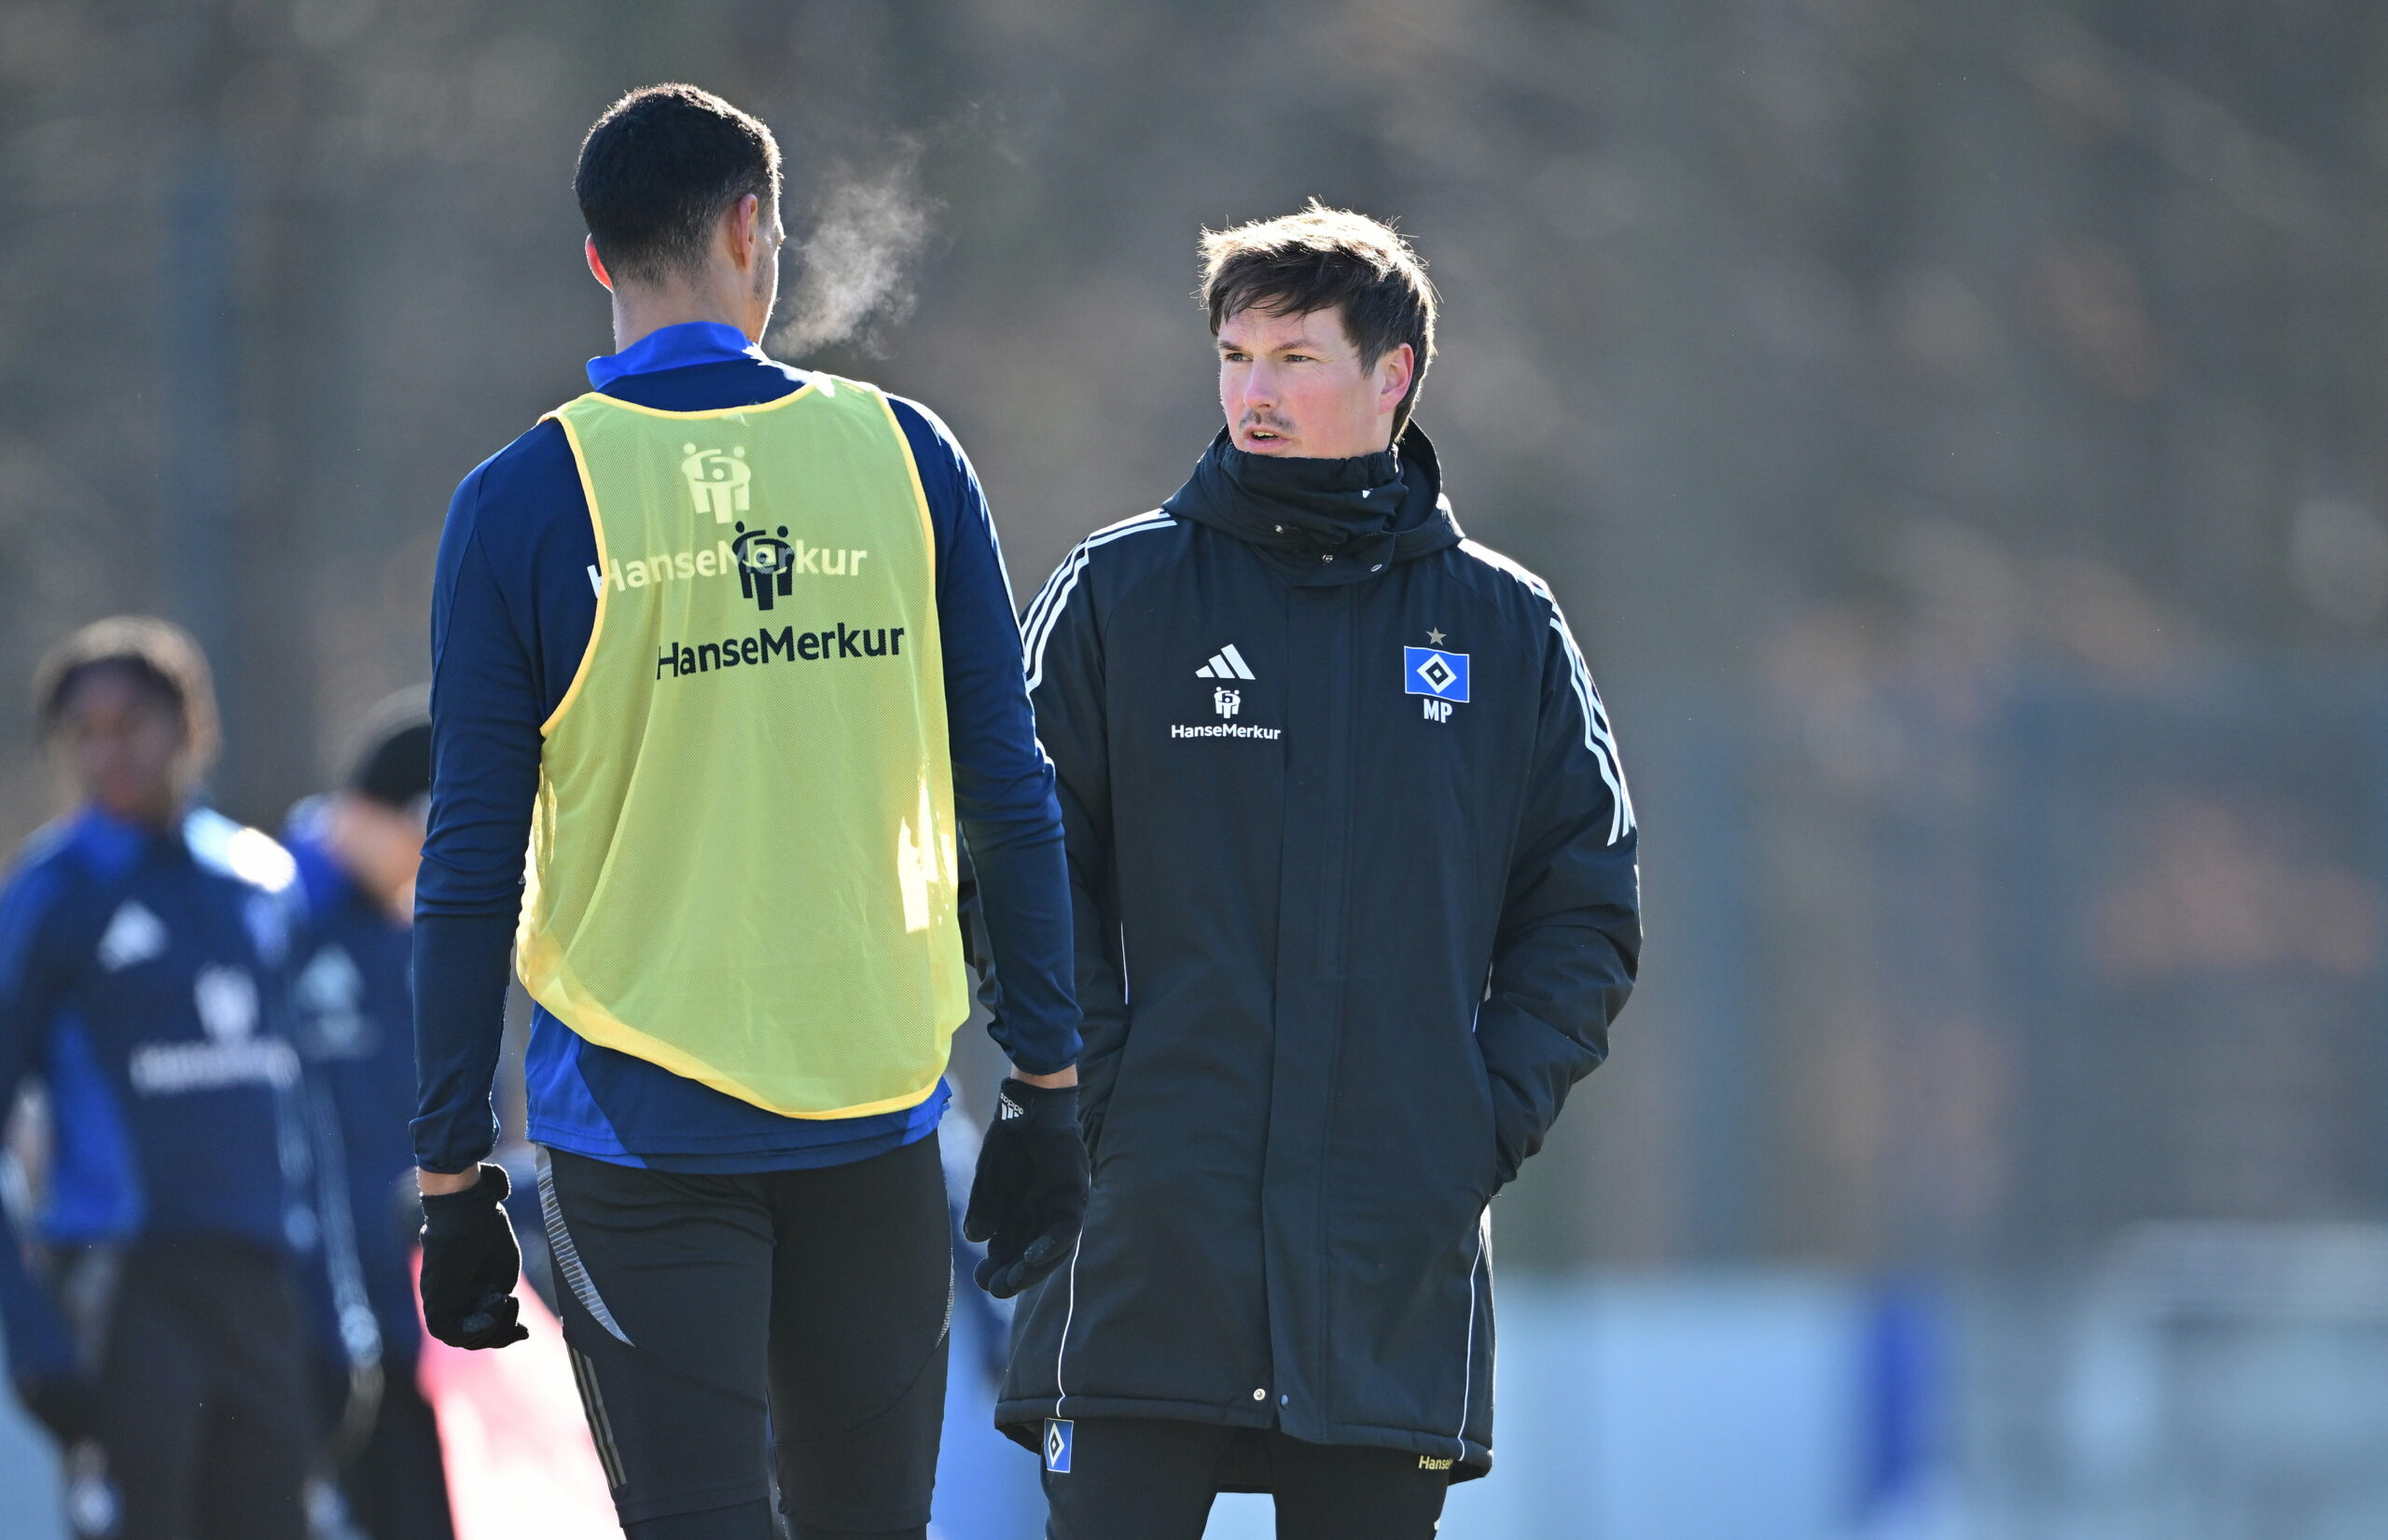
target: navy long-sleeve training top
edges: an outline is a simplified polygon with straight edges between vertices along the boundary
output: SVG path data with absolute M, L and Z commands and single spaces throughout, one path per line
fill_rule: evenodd
M 307 921 L 290 964 L 291 1032 L 319 1099 L 318 1138 L 327 1148 L 318 1184 L 327 1230 L 344 1223 L 351 1236 L 358 1287 L 378 1324 L 383 1361 L 410 1367 L 417 1361 L 423 1337 L 409 1263 L 414 1226 L 402 1211 L 399 1193 L 411 1187 L 413 1158 L 407 1128 L 413 1110 L 410 927 L 392 918 L 346 869 L 327 841 L 327 805 L 312 799 L 293 812 L 281 841 L 295 860 Z M 326 1278 L 333 1287 L 331 1326 L 340 1327 L 340 1281 Z
M 417 896 L 415 951 L 419 1104 L 412 1141 L 424 1169 L 460 1172 L 486 1155 L 496 1138 L 490 1096 L 540 762 L 540 725 L 554 713 L 590 642 L 595 612 L 596 542 L 576 465 L 560 426 L 545 420 L 468 475 L 452 498 L 437 558 L 432 615 L 434 797 Z M 1022 1070 L 1047 1074 L 1074 1063 L 1078 1048 L 1065 861 L 1051 766 L 1037 744 L 1023 677 L 1010 590 L 986 500 L 962 448 L 926 408 L 890 397 L 920 474 L 932 522 L 956 813 L 984 903 L 994 1036 Z M 916 1108 L 837 1121 L 783 1117 L 630 1055 L 586 1041 L 541 1008 L 535 1010 L 527 1062 L 530 1138 L 598 1159 L 698 1173 L 819 1167 L 865 1158 L 928 1134 L 950 1099 L 944 1085 Z M 728 326 L 695 324 L 665 327 L 588 368 L 593 389 L 666 411 L 708 409 L 773 401 L 803 386 L 804 373 L 770 359 Z
M 35 837 L 0 890 L 0 1110 L 9 1106 L 24 1075 L 40 1075 L 50 1092 L 54 1145 L 49 1200 L 39 1227 L 46 1241 L 67 1245 L 189 1236 L 228 1237 L 294 1255 L 314 1249 L 320 1228 L 305 1190 L 310 1172 L 298 1057 L 285 1031 L 285 980 L 290 935 L 299 918 L 291 859 L 271 839 L 199 808 L 164 831 L 145 830 L 89 807 Z M 35 1380 L 73 1371 L 75 1358 L 62 1318 L 23 1269 L 12 1228 L 0 1214 L 0 1319 L 5 1319 L 12 1373 Z

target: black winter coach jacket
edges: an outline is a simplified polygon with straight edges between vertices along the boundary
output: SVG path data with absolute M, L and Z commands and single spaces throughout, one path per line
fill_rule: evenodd
M 1531 573 L 1460 534 L 1430 445 L 1413 425 L 1396 451 L 1349 461 L 1269 460 L 1215 441 L 1186 487 L 1159 509 L 1095 533 L 1069 553 L 1022 623 L 1039 734 L 1059 770 L 1076 922 L 1077 986 L 1085 1017 L 1081 1105 L 1095 1170 L 1090 1207 L 1076 1256 L 1021 1302 L 997 1420 L 1020 1442 L 1041 1447 L 1048 1419 L 1159 1417 L 1281 1430 L 1302 1440 L 1410 1450 L 1479 1476 L 1491 1465 L 1492 1330 L 1489 1200 L 1540 1145 L 1573 1083 L 1596 1066 L 1633 979 L 1640 940 L 1634 815 L 1603 704 L 1548 589 Z

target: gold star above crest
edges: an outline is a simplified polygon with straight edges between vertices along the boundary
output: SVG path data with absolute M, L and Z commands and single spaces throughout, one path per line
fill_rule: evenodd
M 1428 634 L 1430 645 L 1439 647 L 1444 644 L 1445 634 L 1438 630 L 1430 628 Z

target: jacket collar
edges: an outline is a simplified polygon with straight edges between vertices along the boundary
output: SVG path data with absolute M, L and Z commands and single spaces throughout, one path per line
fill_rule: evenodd
M 592 389 L 601 390 L 623 376 L 747 358 L 770 362 L 767 356 L 737 328 L 721 323 L 695 322 L 659 327 L 620 352 L 590 359 L 585 368 Z
M 1273 570 L 1299 587 L 1358 582 L 1393 565 L 1457 545 L 1463 537 L 1442 492 L 1438 462 L 1426 435 L 1413 422 L 1394 447 L 1375 454 L 1335 460 L 1255 456 L 1236 449 L 1222 428 L 1186 483 L 1162 507 L 1174 516 L 1211 526 L 1252 547 Z

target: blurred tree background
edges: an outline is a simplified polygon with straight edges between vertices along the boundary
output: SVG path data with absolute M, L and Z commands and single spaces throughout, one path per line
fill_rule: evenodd
M 2361 0 L 1341 0 L 515 3 L 441 0 L 7 0 L 0 4 L 0 678 L 21 680 L 62 629 L 112 610 L 157 610 L 192 626 L 216 659 L 228 713 L 218 801 L 267 825 L 327 774 L 367 704 L 425 673 L 428 576 L 449 491 L 470 467 L 582 386 L 580 361 L 611 346 L 567 185 L 579 134 L 622 90 L 683 77 L 726 94 L 775 126 L 790 168 L 784 354 L 923 398 L 953 424 L 987 480 L 1022 599 L 1075 537 L 1172 492 L 1215 426 L 1207 338 L 1189 297 L 1197 230 L 1324 200 L 1399 220 L 1444 289 L 1443 352 L 1422 397 L 1464 526 L 1552 579 L 1613 705 L 1644 816 L 1649 959 L 1615 1049 L 1502 1213 L 1505 1255 L 1546 1266 L 1752 1258 L 1980 1267 L 2068 1255 L 2142 1217 L 2376 1218 L 2384 1209 L 2379 876 L 2388 839 L 2375 655 L 2388 614 L 2382 270 L 2388 241 L 2388 11 Z M 13 839 L 55 811 L 55 789 L 24 725 L 0 736 L 0 829 Z

